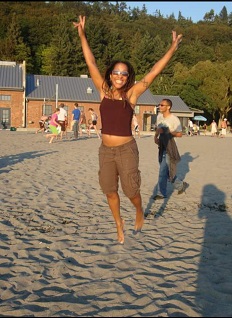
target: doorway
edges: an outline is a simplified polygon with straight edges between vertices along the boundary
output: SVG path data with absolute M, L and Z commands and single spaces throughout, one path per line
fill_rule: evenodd
M 11 123 L 11 119 L 10 121 L 11 115 L 11 109 L 9 108 L 0 108 L 0 128 L 3 129 L 10 129 Z
M 155 130 L 155 126 L 157 115 L 152 113 L 146 113 L 146 111 L 143 115 L 143 131 L 153 131 Z

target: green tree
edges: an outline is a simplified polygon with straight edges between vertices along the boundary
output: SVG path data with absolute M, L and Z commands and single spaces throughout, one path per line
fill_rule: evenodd
M 155 63 L 161 56 L 160 52 L 164 51 L 163 50 L 164 44 L 161 40 L 159 36 L 152 38 L 148 32 L 147 32 L 142 36 L 138 31 L 133 38 L 132 42 L 133 46 L 131 52 L 131 60 L 133 64 L 134 66 L 135 64 L 135 70 L 138 77 L 138 79 L 142 77 L 148 72 L 149 72 Z
M 91 49 L 94 55 L 98 65 L 101 72 L 105 72 L 105 67 L 108 61 L 104 59 L 105 55 L 104 55 L 108 42 L 107 43 L 108 35 L 109 31 L 105 23 L 103 18 L 99 18 L 97 21 L 94 17 L 90 17 L 88 21 L 88 25 L 86 27 L 86 32 Z
M 49 46 L 51 47 L 44 48 L 41 53 L 42 60 L 42 64 L 41 69 L 42 74 L 46 75 L 50 75 L 51 76 L 56 74 L 54 74 L 55 66 L 55 62 L 54 57 L 56 54 L 56 47 L 53 46 Z
M 56 22 L 55 27 L 54 36 L 49 46 L 43 52 L 42 69 L 43 73 L 50 72 L 46 74 L 53 75 L 68 76 L 72 74 L 71 55 L 72 57 L 71 38 L 70 33 L 71 33 L 69 20 L 68 22 L 65 15 L 60 15 Z
M 10 61 L 15 61 L 19 63 L 21 63 L 25 60 L 26 61 L 28 70 L 30 70 L 31 66 L 30 50 L 23 41 L 23 39 L 21 35 L 20 27 L 18 22 L 16 14 L 13 14 L 11 22 L 7 30 L 6 37 L 3 42 L 2 50 L 1 53 L 2 59 L 4 59 Z
M 72 50 L 71 47 L 70 24 L 65 15 L 60 15 L 62 16 L 59 16 L 58 22 L 56 26 L 56 29 L 53 40 L 52 39 L 51 44 L 55 49 L 55 53 L 53 58 L 55 66 L 53 73 L 54 75 L 67 76 L 71 75 L 72 71 L 71 60 L 71 54 Z
M 213 22 L 215 19 L 214 11 L 212 8 L 210 11 L 205 14 L 203 19 L 207 22 Z
M 179 91 L 178 95 L 183 99 L 188 106 L 204 110 L 205 106 L 205 105 L 209 104 L 211 100 L 210 99 L 201 89 L 201 81 L 197 80 L 194 78 L 189 77 L 189 78 L 184 81 L 180 87 L 179 85 Z
M 124 41 L 121 37 L 119 33 L 116 28 L 111 28 L 109 33 L 108 34 L 106 39 L 107 43 L 103 55 L 102 59 L 103 59 L 105 65 L 109 65 L 113 60 L 124 60 L 125 58 L 126 45 Z
M 178 53 L 179 60 L 181 60 L 185 65 L 192 66 L 199 62 L 199 61 L 210 60 L 215 60 L 215 53 L 213 49 L 213 48 L 203 44 L 200 39 L 196 39 L 187 44 L 184 46 L 182 46 Z
M 231 26 L 232 26 L 232 11 L 228 16 L 228 25 Z
M 79 76 L 82 74 L 88 74 L 88 69 L 84 59 L 82 49 L 80 40 L 78 35 L 78 31 L 77 30 L 73 28 L 72 31 L 72 44 L 71 42 L 72 54 L 71 52 L 72 58 L 71 62 L 72 66 L 72 72 L 71 76 Z
M 224 23 L 228 23 L 228 15 L 227 10 L 225 6 L 224 5 L 220 13 L 219 14 L 219 19 Z
M 231 102 L 232 76 L 232 60 L 225 63 L 213 63 L 209 61 L 200 62 L 190 69 L 190 74 L 196 78 L 202 81 L 200 88 L 203 93 L 208 96 L 208 100 L 211 100 L 211 105 L 207 103 L 206 108 L 214 115 L 218 113 L 220 119 L 226 117 L 232 106 Z

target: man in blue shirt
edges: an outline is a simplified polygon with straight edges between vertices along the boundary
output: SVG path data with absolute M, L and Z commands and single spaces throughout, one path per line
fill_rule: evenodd
M 79 125 L 80 115 L 81 113 L 79 109 L 78 108 L 78 104 L 77 101 L 74 105 L 74 110 L 72 112 L 72 129 L 74 132 L 74 138 L 77 139 L 78 139 Z

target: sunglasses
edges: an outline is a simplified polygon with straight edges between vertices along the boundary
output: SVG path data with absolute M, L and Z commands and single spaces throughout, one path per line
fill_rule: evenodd
M 129 73 L 126 71 L 121 71 L 113 70 L 112 73 L 114 75 L 120 75 L 125 76 L 129 76 Z

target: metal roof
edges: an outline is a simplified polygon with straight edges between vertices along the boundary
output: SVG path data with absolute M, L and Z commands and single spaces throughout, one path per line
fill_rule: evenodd
M 23 73 L 22 66 L 19 64 L 14 63 L 16 62 L 8 62 L 0 61 L 0 89 L 16 90 L 23 89 Z
M 192 112 L 197 113 L 203 114 L 205 112 L 202 110 L 191 107 L 188 108 L 192 111 Z
M 155 95 L 156 101 L 156 106 L 164 99 L 170 99 L 172 102 L 172 112 L 187 113 L 191 112 L 190 108 L 189 108 L 179 96 L 165 95 Z
M 96 102 L 99 103 L 100 101 L 100 97 L 99 93 L 94 84 L 91 78 L 87 77 L 69 77 L 57 76 L 35 75 L 26 75 L 26 95 L 28 99 L 55 99 L 56 87 L 58 87 L 58 99 L 64 101 Z M 147 105 L 155 105 L 156 101 L 154 95 L 148 90 L 140 96 L 138 100 L 138 104 Z
M 93 84 L 93 82 L 90 78 L 70 77 L 55 76 L 35 75 L 26 75 L 26 95 L 28 99 L 49 99 L 54 100 L 56 97 L 56 86 L 58 91 L 58 99 L 64 101 L 72 101 L 99 102 L 100 100 L 99 94 L 97 90 Z M 89 94 L 87 89 L 91 89 Z
M 100 103 L 100 96 L 91 78 L 86 75 L 79 77 L 54 76 L 42 75 L 34 75 L 28 74 L 26 77 L 26 95 L 27 99 L 36 100 L 56 100 L 56 91 L 57 89 L 58 100 L 75 102 L 73 101 L 85 102 Z M 14 62 L 0 61 L 0 89 L 16 90 L 23 89 L 23 69 L 22 64 L 17 64 Z M 173 101 L 172 111 L 186 113 L 192 112 L 189 108 L 179 96 L 159 95 L 153 95 L 148 88 L 138 99 L 137 104 L 140 105 L 158 105 L 162 99 L 167 98 Z

